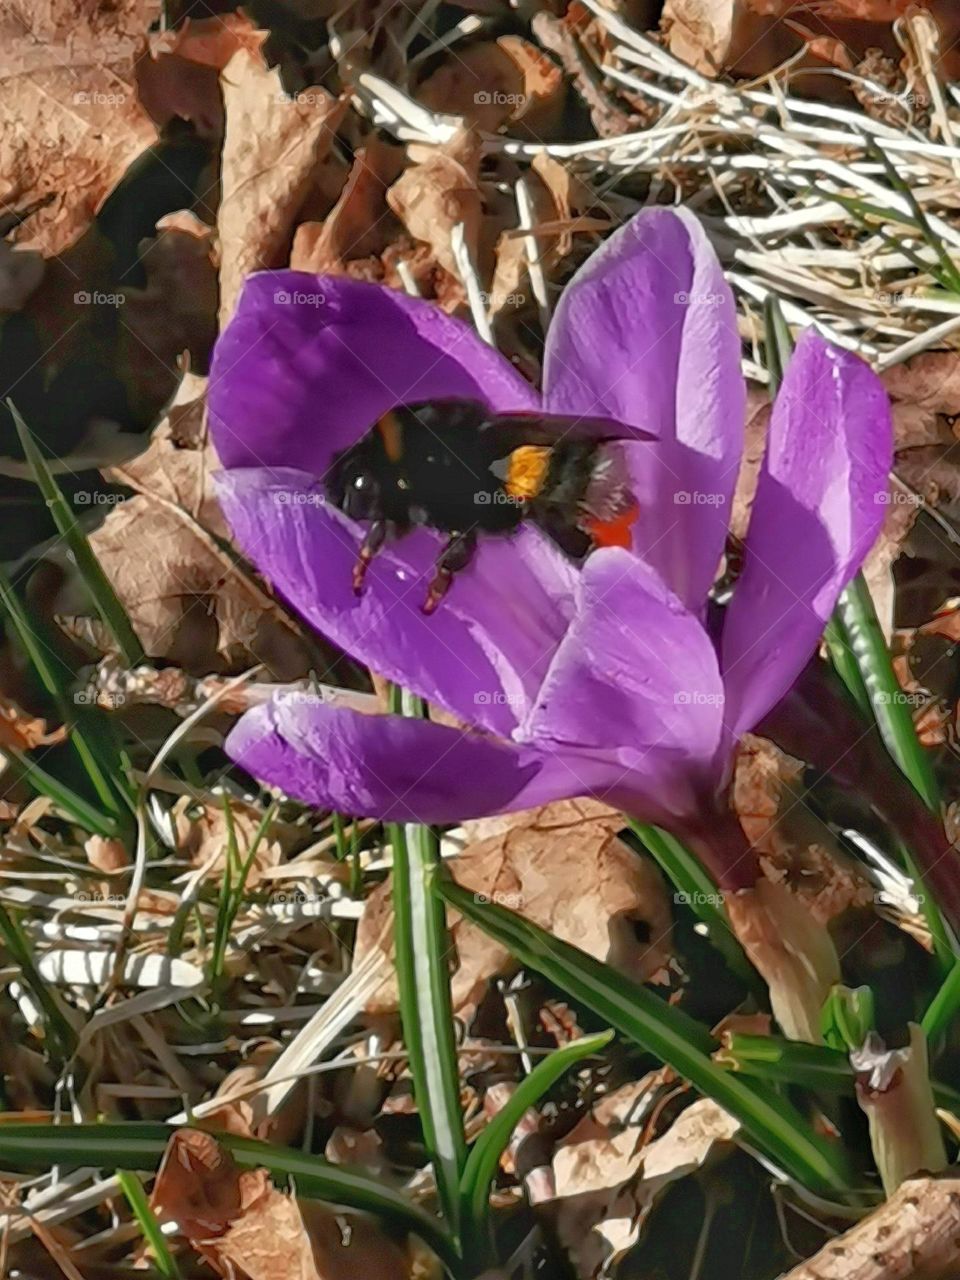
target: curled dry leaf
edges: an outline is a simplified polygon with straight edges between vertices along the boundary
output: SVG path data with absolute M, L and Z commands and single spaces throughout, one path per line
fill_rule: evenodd
M 893 634 L 895 621 L 896 586 L 892 569 L 902 552 L 921 508 L 912 493 L 905 493 L 895 485 L 890 490 L 891 502 L 887 509 L 881 531 L 863 566 L 863 573 L 871 593 L 884 634 L 889 644 Z
M 927 9 L 939 27 L 942 47 L 941 70 L 953 75 L 955 55 L 952 49 L 957 33 L 956 5 L 950 0 L 666 0 L 663 12 L 663 26 L 671 51 L 706 75 L 715 76 L 728 69 L 748 76 L 769 73 L 785 60 L 801 53 L 801 66 L 836 65 L 847 69 L 870 51 L 880 50 L 898 57 L 900 52 L 892 27 L 912 9 Z M 836 83 L 815 85 L 815 92 L 836 92 Z
M 157 124 L 162 125 L 175 116 L 192 121 L 201 135 L 216 138 L 222 137 L 224 120 L 223 99 L 218 75 L 238 50 L 245 49 L 256 56 L 267 34 L 257 29 L 248 18 L 239 13 L 227 13 L 216 17 L 195 19 L 188 17 L 179 25 L 151 35 L 146 49 L 137 63 L 137 88 L 141 102 Z
M 21 751 L 29 751 L 38 746 L 48 746 L 64 741 L 67 733 L 65 725 L 49 732 L 45 720 L 31 716 L 4 695 L 0 694 L 0 751 L 5 747 Z
M 553 60 L 530 42 L 514 35 L 505 35 L 494 41 L 481 41 L 460 48 L 422 83 L 415 95 L 425 106 L 438 113 L 462 116 L 467 124 L 491 134 L 508 124 L 512 134 L 532 137 L 539 141 L 551 139 L 562 114 L 566 91 L 562 72 Z
M 883 374 L 884 383 L 893 403 L 897 450 L 949 443 L 956 438 L 956 430 L 944 419 L 956 419 L 960 412 L 960 355 L 954 351 L 927 351 L 907 362 L 895 365 Z
M 443 146 L 410 147 L 410 157 L 415 161 L 392 186 L 387 195 L 388 204 L 415 240 L 422 241 L 430 247 L 438 263 L 455 279 L 460 275 L 452 247 L 452 232 L 456 225 L 463 223 L 466 243 L 476 261 L 483 210 L 478 178 L 482 149 L 480 136 L 470 129 L 463 129 Z
M 451 865 L 455 879 L 481 900 L 500 904 L 639 981 L 652 981 L 668 962 L 671 952 L 672 918 L 663 879 L 652 862 L 636 854 L 611 832 L 609 821 L 590 819 L 570 822 L 570 809 L 564 805 L 563 826 L 552 825 L 551 806 L 534 812 L 533 825 L 517 825 L 471 844 Z M 451 933 L 458 957 L 452 981 L 454 1007 L 465 1016 L 481 1001 L 489 979 L 513 967 L 509 953 L 474 925 L 450 913 Z M 374 946 L 393 952 L 392 929 L 382 932 L 391 912 L 389 885 L 379 886 L 366 902 L 357 937 L 358 962 Z M 393 1012 L 399 1007 L 396 980 L 392 974 L 366 1006 L 369 1013 Z
M 591 1278 L 612 1273 L 618 1259 L 636 1243 L 658 1198 L 672 1183 L 703 1168 L 707 1162 L 728 1152 L 739 1127 L 735 1120 L 708 1098 L 693 1102 L 663 1135 L 644 1145 L 642 1122 L 612 1122 L 606 1131 L 590 1116 L 569 1134 L 555 1154 L 553 1162 L 557 1199 L 550 1209 L 560 1239 L 574 1263 L 578 1276 Z M 628 1116 L 638 1087 L 632 1085 L 619 1092 L 626 1095 Z M 609 1110 L 617 1095 L 605 1101 Z
M 731 533 L 741 541 L 745 539 L 764 454 L 771 411 L 770 393 L 767 387 L 751 383 L 748 387 L 744 450 L 733 501 L 731 520 Z
M 281 680 L 303 677 L 314 664 L 311 649 L 290 617 L 217 542 L 229 537 L 209 481 L 219 464 L 203 430 L 202 381 L 187 377 L 164 423 L 157 430 L 149 447 L 140 457 L 108 471 L 109 477 L 136 490 L 136 496 L 116 506 L 90 535 L 91 545 L 127 612 L 147 653 L 154 657 L 164 657 L 194 673 L 206 674 L 232 664 L 262 662 Z M 71 577 L 53 603 L 65 631 L 107 653 L 111 643 Z
M 159 15 L 159 0 L 122 0 L 110 5 L 87 0 L 79 5 L 60 0 L 38 6 L 27 0 L 8 0 L 0 14 L 0 37 L 3 43 L 0 106 L 0 201 L 9 209 L 41 197 L 53 196 L 18 233 L 18 243 L 41 250 L 48 258 L 64 250 L 86 229 L 103 198 L 113 189 L 129 164 L 157 138 L 154 125 L 138 102 L 134 87 L 134 64 L 150 24 Z
M 84 851 L 92 867 L 105 874 L 113 874 L 128 867 L 130 860 L 128 851 L 122 841 L 93 835 L 84 842 Z
M 283 90 L 277 68 L 267 69 L 260 57 L 244 48 L 236 53 L 222 73 L 226 123 L 222 162 L 222 196 L 218 219 L 221 257 L 221 324 L 227 323 L 243 279 L 253 271 L 287 265 L 295 222 L 318 166 L 330 148 L 347 108 L 347 99 L 337 100 L 319 86 L 290 97 Z
M 345 186 L 335 206 L 323 222 L 306 222 L 297 227 L 290 264 L 293 269 L 321 273 L 346 271 L 349 262 L 380 256 L 400 229 L 386 202 L 387 190 L 399 177 L 403 164 L 403 150 L 373 135 L 357 153 Z
M 222 881 L 227 863 L 231 826 L 236 843 L 236 853 L 241 865 L 246 865 L 263 817 L 262 813 L 252 806 L 235 801 L 231 802 L 229 822 L 224 808 L 203 805 L 198 809 L 191 797 L 182 797 L 175 805 L 172 814 L 176 832 L 178 853 L 187 858 L 195 868 L 202 868 L 206 876 L 215 881 Z M 279 840 L 263 838 L 259 842 L 247 873 L 246 884 L 251 889 L 258 885 L 265 870 L 278 864 L 282 850 Z
M 359 1274 L 375 1275 L 381 1280 L 406 1280 L 408 1273 L 402 1252 L 368 1219 L 357 1220 L 352 1229 L 341 1230 L 340 1216 L 320 1204 L 298 1201 L 274 1188 L 265 1169 L 242 1169 L 212 1135 L 197 1129 L 180 1129 L 170 1139 L 151 1195 L 151 1206 L 162 1223 L 174 1223 L 218 1275 L 234 1280 L 241 1276 L 256 1280 L 344 1280 Z
M 839 844 L 829 827 L 804 803 L 804 765 L 765 739 L 746 734 L 738 753 L 734 782 L 734 806 L 750 844 L 760 855 L 771 879 L 786 879 L 801 894 L 814 917 L 824 924 L 851 907 L 866 906 L 874 900 L 873 888 Z

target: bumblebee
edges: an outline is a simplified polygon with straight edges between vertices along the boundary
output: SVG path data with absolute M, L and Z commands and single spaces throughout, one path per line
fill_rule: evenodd
M 351 519 L 370 523 L 353 572 L 353 588 L 359 596 L 369 564 L 389 535 L 401 536 L 415 527 L 427 527 L 448 535 L 422 610 L 432 614 L 459 572 L 470 563 L 479 534 L 506 535 L 528 520 L 544 531 L 568 556 L 580 560 L 595 546 L 628 545 L 638 508 L 616 459 L 604 445 L 626 436 L 622 425 L 608 421 L 533 414 L 495 415 L 478 401 L 449 399 L 399 406 L 384 414 L 362 439 L 336 457 L 326 479 L 327 497 Z

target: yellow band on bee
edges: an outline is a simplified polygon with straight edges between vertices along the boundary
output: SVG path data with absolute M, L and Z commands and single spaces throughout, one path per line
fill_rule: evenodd
M 545 482 L 550 460 L 551 449 L 546 446 L 523 445 L 509 454 L 505 484 L 505 489 L 510 496 L 522 501 L 532 499 L 539 494 Z
M 376 425 L 382 439 L 385 453 L 389 461 L 393 463 L 399 462 L 403 454 L 403 426 L 396 414 L 392 411 L 388 411 L 379 420 Z

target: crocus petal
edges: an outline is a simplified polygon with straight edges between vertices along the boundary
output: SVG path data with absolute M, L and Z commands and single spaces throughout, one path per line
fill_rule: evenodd
M 532 713 L 519 732 L 522 740 L 544 748 L 575 748 L 583 754 L 604 755 L 620 767 L 611 771 L 610 786 L 657 803 L 661 810 L 683 815 L 696 810 L 698 799 L 720 782 L 724 766 L 718 755 L 723 739 L 724 694 L 714 646 L 701 623 L 666 586 L 651 567 L 625 550 L 613 549 L 596 552 L 587 561 L 581 578 L 578 613 L 561 644 Z
M 361 597 L 354 595 L 351 576 L 364 531 L 324 499 L 322 484 L 304 473 L 273 468 L 232 470 L 217 475 L 218 496 L 238 546 L 274 586 L 318 630 L 368 667 L 467 721 L 508 735 L 530 706 L 573 611 L 577 570 L 536 530 L 523 528 L 515 536 L 482 538 L 471 564 L 458 575 L 438 610 L 427 618 L 421 610 L 442 538 L 420 529 L 385 547 L 372 562 Z
M 534 806 L 590 791 L 591 770 L 567 767 L 562 754 L 550 756 L 435 723 L 390 715 L 368 715 L 308 697 L 285 695 L 244 715 L 227 738 L 226 751 L 254 776 L 305 802 L 359 816 L 374 816 L 385 820 L 446 823 Z
M 209 422 L 219 457 L 226 467 L 279 465 L 324 474 L 333 456 L 363 435 L 382 413 L 396 404 L 439 398 L 475 398 L 498 410 L 534 410 L 539 398 L 507 361 L 478 338 L 468 326 L 446 315 L 438 306 L 377 285 L 293 271 L 255 273 L 246 281 L 235 313 L 215 348 L 208 397 Z
M 884 518 L 892 448 L 891 410 L 879 378 L 856 356 L 832 347 L 810 331 L 800 338 L 772 412 L 767 448 L 747 533 L 744 568 L 723 623 L 722 659 L 731 729 L 738 733 L 752 728 L 785 694 L 813 652 L 843 587 L 852 579 L 877 536 Z
M 699 610 L 720 562 L 742 450 L 745 402 L 735 304 L 715 254 L 698 220 L 687 211 L 659 209 L 643 212 L 611 236 L 584 264 L 563 292 L 548 335 L 544 377 L 544 401 L 549 412 L 604 416 L 645 429 L 658 437 L 660 445 L 624 445 L 640 510 L 634 549 L 653 565 L 690 609 Z

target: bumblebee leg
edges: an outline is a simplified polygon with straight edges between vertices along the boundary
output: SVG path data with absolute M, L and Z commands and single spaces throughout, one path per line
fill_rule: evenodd
M 454 575 L 463 569 L 470 563 L 476 549 L 477 537 L 475 530 L 469 530 L 465 532 L 456 532 L 452 534 L 446 547 L 437 561 L 434 576 L 430 584 L 427 596 L 422 607 L 422 612 L 428 615 L 433 613 L 451 585 Z
M 361 545 L 353 571 L 352 583 L 354 592 L 357 596 L 362 594 L 365 577 L 370 563 L 385 541 L 388 528 L 388 521 L 380 519 L 373 522 L 370 526 Z

